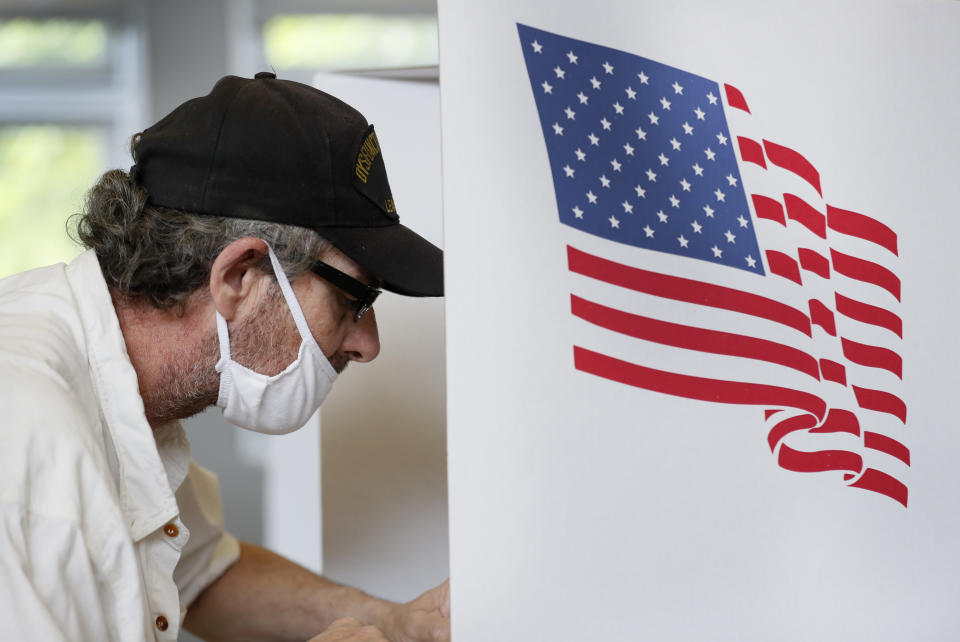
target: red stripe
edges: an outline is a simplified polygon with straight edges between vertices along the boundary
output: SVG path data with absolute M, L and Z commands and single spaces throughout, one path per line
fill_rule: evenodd
M 892 394 L 882 391 L 852 386 L 859 406 L 864 409 L 887 413 L 896 416 L 906 425 L 906 415 L 907 409 L 905 403 L 899 398 Z
M 805 414 L 794 416 L 779 422 L 772 428 L 768 434 L 768 443 L 772 453 L 775 449 L 777 444 L 790 433 L 802 430 L 807 430 L 815 426 L 817 422 L 817 418 L 810 414 Z
M 781 252 L 773 250 L 767 250 L 766 253 L 768 265 L 771 273 L 775 274 L 793 281 L 798 284 L 802 284 L 798 263 L 791 257 Z
M 686 398 L 720 403 L 790 407 L 803 410 L 822 418 L 826 411 L 826 404 L 820 398 L 806 392 L 763 384 L 720 380 L 691 376 L 644 367 L 588 350 L 574 345 L 574 363 L 578 370 L 639 388 Z
M 831 381 L 845 386 L 847 382 L 846 379 L 846 371 L 843 365 L 831 360 L 825 359 L 821 359 L 819 363 L 822 378 L 827 381 Z
M 738 143 L 741 155 L 741 159 L 745 162 L 751 162 L 759 165 L 765 168 L 767 167 L 762 146 L 757 142 L 751 139 L 742 136 L 738 138 Z
M 727 101 L 730 106 L 743 110 L 749 113 L 751 113 L 747 105 L 745 98 L 740 90 L 726 83 L 724 86 L 727 97 Z
M 821 327 L 825 332 L 831 336 L 836 336 L 836 331 L 835 318 L 833 312 L 826 306 L 818 300 L 812 299 L 808 302 L 810 313 L 810 318 L 812 323 Z
M 868 468 L 858 480 L 850 486 L 880 493 L 897 501 L 906 507 L 908 503 L 908 490 L 906 486 L 888 474 L 872 469 Z
M 819 426 L 810 430 L 811 433 L 832 433 L 843 432 L 858 436 L 860 435 L 860 427 L 859 422 L 856 416 L 853 412 L 847 410 L 832 408 L 828 413 L 826 418 L 823 423 Z
M 898 337 L 902 338 L 902 321 L 900 317 L 885 309 L 857 301 L 836 293 L 835 300 L 837 312 L 855 320 L 887 329 L 895 333 Z
M 831 257 L 834 269 L 838 273 L 851 278 L 876 285 L 890 292 L 899 302 L 901 284 L 899 278 L 890 270 L 876 263 L 844 254 L 831 248 Z
M 898 238 L 891 228 L 872 218 L 858 213 L 837 208 L 827 205 L 827 225 L 833 230 L 843 234 L 860 238 L 877 244 L 891 251 L 894 255 L 898 255 Z
M 905 464 L 910 465 L 910 452 L 908 448 L 900 442 L 885 435 L 871 432 L 864 432 L 864 445 L 869 448 L 883 452 L 892 456 L 904 462 Z
M 801 268 L 814 273 L 826 279 L 830 279 L 830 267 L 829 260 L 824 256 L 813 250 L 806 248 L 798 248 L 798 256 Z
M 881 347 L 859 343 L 841 336 L 841 343 L 844 356 L 854 363 L 865 366 L 879 368 L 889 371 L 902 379 L 902 358 L 894 351 Z
M 568 246 L 568 264 L 571 271 L 612 284 L 660 297 L 732 311 L 767 319 L 794 328 L 808 336 L 812 335 L 809 319 L 803 312 L 772 299 L 734 289 L 635 268 L 598 257 Z
M 797 472 L 819 472 L 839 470 L 859 472 L 863 465 L 861 456 L 852 452 L 840 450 L 830 450 L 811 452 L 797 451 L 782 443 L 780 447 L 778 461 L 779 465 L 785 469 Z
M 574 315 L 601 327 L 633 337 L 665 345 L 704 352 L 760 360 L 785 366 L 807 374 L 815 379 L 819 379 L 819 371 L 816 359 L 795 348 L 767 340 L 730 333 L 699 328 L 667 322 L 633 314 L 589 301 L 571 294 L 571 308 Z
M 822 195 L 819 173 L 807 159 L 797 152 L 789 148 L 764 140 L 763 144 L 767 156 L 772 163 L 794 173 L 808 182 Z
M 772 220 L 778 222 L 782 225 L 786 226 L 786 221 L 783 206 L 775 199 L 760 195 L 752 195 L 755 211 L 758 218 Z
M 826 239 L 826 217 L 819 211 L 800 198 L 792 194 L 783 194 L 788 218 L 802 224 L 819 237 Z

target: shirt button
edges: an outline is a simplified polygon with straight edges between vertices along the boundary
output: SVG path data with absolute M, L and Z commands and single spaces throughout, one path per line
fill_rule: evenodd
M 176 525 L 171 523 L 167 523 L 163 528 L 164 532 L 168 537 L 173 538 L 177 537 L 179 533 L 179 530 Z
M 166 631 L 169 625 L 167 620 L 165 616 L 159 615 L 156 619 L 155 623 L 157 628 L 161 631 Z

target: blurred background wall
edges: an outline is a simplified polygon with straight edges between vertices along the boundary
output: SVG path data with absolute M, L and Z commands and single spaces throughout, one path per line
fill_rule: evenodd
M 65 232 L 66 217 L 79 210 L 84 192 L 104 170 L 130 167 L 129 138 L 186 99 L 207 93 L 217 78 L 229 73 L 247 76 L 264 69 L 274 69 L 280 77 L 316 84 L 356 104 L 377 127 L 402 220 L 441 246 L 436 10 L 434 0 L 163 0 L 0 0 L 0 276 L 71 258 L 80 251 Z M 385 294 L 376 306 L 384 350 L 375 362 L 349 368 L 317 418 L 301 431 L 285 437 L 265 437 L 226 425 L 215 408 L 185 422 L 196 460 L 220 475 L 228 528 L 241 539 L 267 545 L 328 576 L 391 599 L 408 600 L 446 578 L 448 569 L 445 440 L 443 417 L 443 300 L 412 300 Z M 378 100 L 378 90 L 330 72 L 356 71 L 367 77 L 391 77 L 385 95 L 404 99 Z

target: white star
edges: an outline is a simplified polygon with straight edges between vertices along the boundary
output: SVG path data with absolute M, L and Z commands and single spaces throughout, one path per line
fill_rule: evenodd
M 716 196 L 717 201 L 721 202 L 725 202 L 725 194 L 718 188 L 714 193 Z
M 552 86 L 546 81 L 544 81 L 541 86 L 542 86 L 545 93 L 550 94 L 552 93 Z
M 586 196 L 588 200 L 591 204 L 596 204 L 597 202 L 597 197 L 591 190 L 586 193 Z
M 556 121 L 553 125 L 553 129 L 554 129 L 556 135 L 562 135 L 563 133 L 564 128 L 559 125 Z
M 681 95 L 682 95 L 683 91 L 683 87 L 676 81 L 675 81 L 672 86 L 676 94 Z
M 609 219 L 608 219 L 613 229 L 614 228 L 619 228 L 619 220 L 614 217 L 616 216 L 611 215 Z
M 675 195 L 671 195 L 669 198 L 672 207 L 677 208 L 679 208 L 680 201 L 679 200 Z
M 591 144 L 595 146 L 598 146 L 599 142 L 599 138 L 593 133 L 592 132 L 588 135 L 588 139 L 589 139 Z
M 588 96 L 586 96 L 582 91 L 577 94 L 577 96 L 581 104 L 587 104 L 588 102 Z
M 577 64 L 578 61 L 578 57 L 571 51 L 566 54 L 571 64 Z
M 705 205 L 703 209 L 705 213 L 708 218 L 713 218 L 714 216 L 714 211 L 709 205 Z
M 687 191 L 687 192 L 691 191 L 691 185 L 685 178 L 680 181 L 683 191 Z
M 705 96 L 709 99 L 708 100 L 711 105 L 716 105 L 717 103 L 717 98 L 711 91 Z
M 594 76 L 590 79 L 591 85 L 592 83 L 593 88 L 599 90 L 601 86 L 601 82 Z
M 648 178 L 651 182 L 656 182 L 656 173 L 653 172 L 652 169 L 649 169 L 645 171 Z
M 671 102 L 664 97 L 663 96 L 660 100 L 663 109 L 668 110 L 670 110 Z
M 565 72 L 559 65 L 554 68 L 555 75 L 556 73 L 557 78 L 562 79 L 564 79 L 565 75 Z
M 567 177 L 573 178 L 574 176 L 575 170 L 568 165 L 564 165 L 563 169 Z
M 730 186 L 736 186 L 737 184 L 737 178 L 732 175 L 732 173 L 726 176 L 726 180 L 727 179 Z
M 649 84 L 648 81 L 649 76 L 647 76 L 642 72 L 641 72 L 637 75 L 640 80 L 641 84 Z
M 633 211 L 633 205 L 628 202 L 629 201 L 624 200 L 621 204 L 623 206 L 625 213 L 632 213 Z
M 645 140 L 646 138 L 646 132 L 641 129 L 643 128 L 638 127 L 635 131 L 637 135 L 639 140 Z
M 703 151 L 705 154 L 709 160 L 714 161 L 715 159 L 716 154 L 709 147 Z
M 577 148 L 575 151 L 578 161 L 584 162 L 586 159 L 586 155 L 582 150 L 581 148 Z
M 542 46 L 539 42 L 535 40 L 531 44 L 535 53 L 542 53 Z
M 642 186 L 638 184 L 635 188 L 638 197 L 643 198 L 645 198 L 645 191 L 642 187 Z
M 634 149 L 629 143 L 625 143 L 623 147 L 624 147 L 625 153 L 630 156 L 634 155 Z
M 697 176 L 703 176 L 703 168 L 697 163 L 695 163 L 692 167 L 692 168 Z
M 607 62 L 603 62 L 603 66 L 605 73 L 612 75 L 613 73 L 614 67 Z
M 615 158 L 610 162 L 614 171 L 620 172 L 622 166 L 620 162 Z
M 681 143 L 674 137 L 669 141 L 675 151 L 680 151 L 681 149 Z
M 722 250 L 720 249 L 715 245 L 711 248 L 715 258 L 721 258 L 722 256 Z
M 662 166 L 668 166 L 669 164 L 669 158 L 662 153 L 661 152 L 658 156 L 658 158 Z
M 601 183 L 603 188 L 609 188 L 611 183 L 609 179 L 604 175 L 600 175 L 599 179 Z
M 650 120 L 651 124 L 658 125 L 659 117 L 657 116 L 652 112 L 651 113 L 647 115 Z
M 644 232 L 647 238 L 653 238 L 654 236 L 654 230 L 647 225 L 645 225 L 643 229 Z
M 564 110 L 568 119 L 573 120 L 575 119 L 575 113 L 569 106 Z
M 718 133 L 716 136 L 721 146 L 722 145 L 726 145 L 728 140 L 723 134 L 724 133 Z
M 751 268 L 755 268 L 756 266 L 756 260 L 750 255 L 749 254 L 746 258 L 746 262 L 747 262 L 749 267 Z
M 601 119 L 601 124 L 603 129 L 609 131 L 611 128 L 611 123 L 605 117 Z
M 680 244 L 681 248 L 687 248 L 688 246 L 689 241 L 682 235 L 680 235 L 677 239 Z
M 748 226 L 748 220 L 746 219 L 741 215 L 742 216 L 738 216 L 737 220 L 739 223 L 740 227 L 745 228 Z
M 615 102 L 613 105 L 615 111 L 618 115 L 622 115 L 624 112 L 624 108 L 619 102 Z
M 663 210 L 661 210 L 656 213 L 661 223 L 666 223 L 668 220 L 668 215 L 663 212 Z
M 694 127 L 690 126 L 688 122 L 684 122 L 682 126 L 686 135 L 693 135 Z
M 732 244 L 735 243 L 735 238 L 737 237 L 733 234 L 728 229 L 725 233 L 726 238 L 728 242 Z
M 694 110 L 694 112 L 696 115 L 698 120 L 705 120 L 705 112 L 703 112 L 699 107 Z
M 625 91 L 629 99 L 634 100 L 636 99 L 636 91 L 632 89 L 633 88 L 628 86 Z
M 691 224 L 693 229 L 695 233 L 699 234 L 702 233 L 702 225 L 700 225 L 697 221 L 693 221 Z
M 573 209 L 574 215 L 575 213 L 575 218 L 580 219 L 584 218 L 583 217 L 583 210 L 581 210 L 578 206 L 574 206 Z

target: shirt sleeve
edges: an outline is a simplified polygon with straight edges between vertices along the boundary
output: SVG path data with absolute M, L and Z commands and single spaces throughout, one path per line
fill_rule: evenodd
M 174 579 L 180 591 L 181 607 L 188 607 L 204 589 L 215 581 L 238 559 L 240 550 L 238 541 L 225 531 L 218 478 L 215 474 L 201 467 L 191 460 L 188 474 L 176 493 L 177 502 L 180 509 L 180 518 L 189 531 L 190 535 L 174 573 Z
M 0 620 L 0 640 L 11 640 L 55 642 L 73 640 L 111 640 L 103 606 L 102 587 L 98 585 L 96 571 L 90 559 L 81 529 L 67 519 L 29 513 L 20 504 L 0 502 L 0 601 L 3 605 L 3 616 Z

